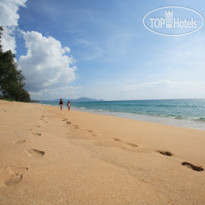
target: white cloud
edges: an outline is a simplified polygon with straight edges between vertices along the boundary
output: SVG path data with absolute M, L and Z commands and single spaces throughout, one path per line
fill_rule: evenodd
M 18 26 L 19 14 L 17 13 L 20 6 L 22 6 L 24 7 L 27 0 L 1 0 L 0 3 L 0 25 L 3 26 L 4 30 L 2 37 L 2 47 L 4 51 L 11 50 L 13 51 L 11 52 L 15 52 L 16 43 L 15 41 L 14 32 L 16 27 Z
M 22 70 L 23 74 L 26 78 L 25 82 L 26 84 L 25 88 L 31 93 L 31 97 L 44 98 L 44 96 L 51 98 L 63 94 L 63 92 L 67 92 L 71 93 L 75 92 L 74 87 L 68 85 L 75 80 L 75 73 L 76 67 L 73 65 L 75 61 L 72 57 L 67 55 L 70 51 L 70 47 L 62 47 L 61 42 L 51 37 L 44 37 L 41 33 L 37 32 L 26 32 L 22 31 L 25 42 L 25 45 L 27 49 L 27 55 L 19 57 L 19 67 L 18 69 Z M 0 0 L 0 24 L 4 29 L 1 41 L 3 50 L 5 51 L 10 50 L 15 53 L 16 44 L 15 37 L 15 30 L 18 29 L 18 21 L 20 17 L 18 11 L 20 6 L 25 7 L 26 1 L 28 0 Z
M 3 42 L 1 42 L 3 50 L 4 51 L 6 51 L 11 50 L 14 54 L 15 52 L 16 44 L 15 37 L 13 36 L 15 29 L 15 27 L 3 27 L 4 30 L 3 31 L 2 39 L 0 40 Z
M 42 36 L 42 34 L 38 32 L 33 31 L 31 32 L 23 32 L 24 40 L 25 38 L 25 43 L 27 50 L 26 56 L 21 56 L 19 60 L 19 69 L 21 69 L 26 79 L 25 81 L 27 90 L 30 91 L 33 96 L 42 94 L 43 99 L 43 91 L 50 92 L 55 89 L 59 89 L 67 86 L 75 80 L 75 73 L 76 67 L 72 64 L 74 64 L 74 59 L 70 56 L 64 54 L 71 51 L 68 47 L 62 47 L 61 43 L 57 40 L 52 37 L 46 37 Z M 63 93 L 63 88 L 61 92 Z

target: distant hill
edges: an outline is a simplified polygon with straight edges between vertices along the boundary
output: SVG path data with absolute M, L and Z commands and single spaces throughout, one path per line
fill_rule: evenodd
M 101 101 L 105 101 L 101 99 L 94 99 L 85 97 L 81 97 L 77 99 L 70 99 L 71 102 L 92 102 Z

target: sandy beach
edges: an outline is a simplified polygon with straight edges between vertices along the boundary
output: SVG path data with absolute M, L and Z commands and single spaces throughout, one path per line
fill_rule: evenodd
M 69 113 L 66 109 L 61 111 L 58 107 L 29 103 L 24 103 L 0 101 L 0 204 L 30 205 L 35 204 L 138 204 L 205 204 L 205 150 L 205 131 L 175 127 L 132 120 L 71 110 Z

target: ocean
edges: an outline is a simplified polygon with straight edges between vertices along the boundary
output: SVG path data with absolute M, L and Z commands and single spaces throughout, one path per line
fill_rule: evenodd
M 201 129 L 205 130 L 205 99 L 172 99 L 168 100 L 142 100 L 110 101 L 88 102 L 75 102 L 71 103 L 71 108 L 77 110 L 92 112 L 100 114 L 110 115 L 119 117 L 132 119 L 142 121 L 158 123 L 177 126 L 181 127 L 185 127 L 197 129 Z M 40 101 L 41 104 L 46 104 L 58 106 L 58 102 L 50 101 Z

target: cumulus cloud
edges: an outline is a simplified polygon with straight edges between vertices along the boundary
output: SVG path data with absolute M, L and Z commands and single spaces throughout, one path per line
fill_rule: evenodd
M 24 7 L 27 0 L 1 0 L 0 3 L 0 25 L 3 26 L 4 30 L 2 37 L 2 47 L 4 51 L 11 50 L 13 51 L 11 52 L 15 52 L 16 43 L 15 40 L 14 33 L 15 29 L 18 25 L 19 16 L 18 11 L 18 10 L 20 6 Z
M 72 82 L 75 80 L 75 72 L 76 68 L 74 64 L 75 60 L 69 55 L 70 48 L 66 47 L 62 47 L 61 43 L 57 40 L 52 37 L 44 37 L 41 33 L 34 31 L 29 32 L 23 32 L 24 39 L 25 41 L 25 45 L 27 49 L 27 53 L 25 56 L 21 56 L 18 63 L 19 65 L 19 69 L 21 69 L 26 79 L 25 81 L 27 90 L 34 94 L 35 93 L 41 92 L 46 90 L 46 92 L 51 91 L 55 88 L 56 89 L 68 86 Z
M 25 88 L 30 92 L 31 96 L 42 98 L 43 96 L 48 95 L 48 97 L 57 96 L 59 92 L 63 93 L 66 89 L 70 94 L 76 90 L 71 86 L 69 84 L 75 80 L 75 73 L 76 67 L 74 66 L 75 60 L 69 55 L 70 51 L 70 47 L 62 47 L 61 42 L 51 37 L 44 37 L 41 33 L 33 31 L 31 32 L 26 32 L 22 31 L 25 42 L 25 46 L 27 49 L 27 53 L 25 56 L 21 56 L 18 63 L 19 65 L 18 69 L 22 70 L 23 74 L 26 78 L 25 83 L 26 84 Z M 18 11 L 20 7 L 25 7 L 27 0 L 0 0 L 0 26 L 3 26 L 4 29 L 1 41 L 2 45 L 3 51 L 11 50 L 14 54 L 16 51 L 15 31 L 18 29 L 18 21 L 20 17 Z

